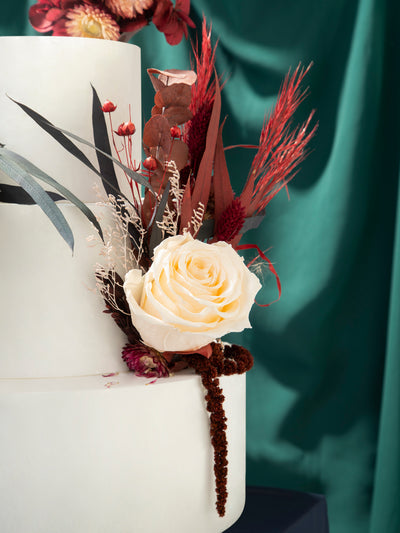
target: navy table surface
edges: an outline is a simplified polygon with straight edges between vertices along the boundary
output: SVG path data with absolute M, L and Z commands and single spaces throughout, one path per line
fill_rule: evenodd
M 243 513 L 237 522 L 224 533 L 329 533 L 327 506 L 325 497 L 321 495 L 288 490 L 274 488 L 256 487 L 246 487 L 246 503 Z

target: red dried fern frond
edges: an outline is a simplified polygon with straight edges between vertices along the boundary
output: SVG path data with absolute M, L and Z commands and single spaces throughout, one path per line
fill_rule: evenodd
M 274 196 L 294 177 L 298 164 L 307 156 L 306 147 L 317 129 L 317 123 L 310 132 L 309 129 L 310 123 L 315 111 L 311 112 L 307 120 L 299 127 L 290 132 L 293 116 L 298 107 L 308 94 L 307 89 L 302 91 L 300 86 L 303 79 L 310 68 L 311 64 L 305 69 L 297 66 L 292 76 L 288 73 L 281 87 L 275 107 L 264 124 L 260 137 L 258 149 L 251 166 L 248 178 L 240 198 L 247 211 L 247 216 L 260 213 Z

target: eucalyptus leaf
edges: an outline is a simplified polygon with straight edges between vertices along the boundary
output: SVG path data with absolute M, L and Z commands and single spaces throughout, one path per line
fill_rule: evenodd
M 11 203 L 21 205 L 32 205 L 36 203 L 31 196 L 21 187 L 16 185 L 4 184 L 0 184 L 0 203 Z M 46 191 L 50 198 L 55 201 L 64 200 L 64 197 L 58 194 L 51 191 Z
M 4 172 L 27 192 L 34 200 L 37 205 L 41 208 L 73 252 L 74 244 L 74 238 L 70 227 L 64 216 L 59 208 L 46 192 L 29 174 L 14 161 L 7 159 L 0 152 L 0 169 Z
M 7 159 L 16 163 L 24 170 L 28 173 L 43 181 L 57 190 L 62 194 L 65 199 L 69 201 L 81 211 L 96 228 L 102 240 L 104 241 L 101 227 L 96 217 L 90 209 L 69 190 L 25 158 L 16 153 L 5 148 L 0 147 L 0 154 Z
M 197 239 L 201 241 L 205 241 L 213 237 L 214 233 L 214 219 L 208 219 L 203 221 L 202 226 L 201 226 L 197 235 L 196 238 Z
M 214 233 L 214 226 L 215 222 L 214 219 L 206 219 L 203 223 L 196 237 L 199 240 L 204 241 L 208 240 L 213 237 Z M 265 211 L 259 215 L 254 216 L 246 218 L 240 232 L 241 236 L 248 231 L 256 228 L 260 225 L 265 215 Z
M 249 230 L 257 228 L 261 223 L 265 216 L 265 212 L 262 212 L 261 214 L 246 218 L 244 222 L 243 226 L 240 231 L 241 234 L 243 234 Z

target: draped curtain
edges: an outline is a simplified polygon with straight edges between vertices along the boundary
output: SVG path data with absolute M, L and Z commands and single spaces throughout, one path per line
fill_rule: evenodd
M 400 307 L 399 79 L 400 65 L 398 31 L 400 8 L 396 0 L 282 0 L 278 2 L 255 0 L 192 0 L 191 15 L 200 29 L 203 14 L 212 25 L 214 40 L 218 39 L 217 70 L 228 80 L 223 90 L 223 114 L 228 116 L 224 131 L 224 144 L 256 144 L 265 116 L 275 100 L 284 75 L 299 64 L 314 63 L 305 81 L 310 94 L 295 118 L 301 122 L 312 108 L 320 125 L 309 156 L 292 182 L 269 204 L 263 226 L 246 234 L 248 243 L 257 243 L 274 263 L 283 284 L 282 300 L 268 308 L 254 306 L 251 318 L 253 328 L 231 338 L 252 350 L 256 364 L 247 379 L 247 483 L 321 493 L 327 496 L 331 533 L 395 533 L 400 531 Z M 147 27 L 132 40 L 142 47 L 143 79 L 143 117 L 149 118 L 153 93 L 144 68 L 188 68 L 189 41 L 171 48 L 153 27 Z M 0 35 L 34 35 L 26 19 L 29 1 L 19 0 L 1 7 Z M 229 150 L 228 162 L 235 189 L 238 194 L 246 178 L 252 154 L 248 149 Z M 265 285 L 257 300 L 263 304 L 276 298 L 276 288 L 266 269 L 259 267 Z

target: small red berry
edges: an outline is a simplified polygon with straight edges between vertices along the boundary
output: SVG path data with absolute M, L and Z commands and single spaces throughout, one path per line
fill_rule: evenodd
M 114 111 L 115 110 L 117 106 L 112 103 L 111 101 L 107 100 L 103 103 L 102 110 L 103 112 L 107 112 L 109 113 Z
M 181 131 L 179 127 L 175 125 L 170 128 L 170 133 L 173 138 L 180 138 L 181 134 Z
M 154 171 L 157 167 L 157 163 L 156 159 L 152 156 L 148 156 L 143 162 L 143 167 L 149 171 Z
M 120 136 L 130 136 L 134 134 L 136 130 L 135 125 L 130 121 L 123 123 L 119 125 L 118 129 L 115 133 Z

